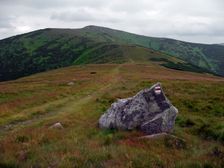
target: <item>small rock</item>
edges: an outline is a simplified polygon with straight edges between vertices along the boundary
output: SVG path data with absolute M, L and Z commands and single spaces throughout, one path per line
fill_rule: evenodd
M 169 135 L 166 133 L 157 133 L 159 134 L 155 134 L 143 136 L 142 136 L 137 139 L 153 139 L 158 138 Z
M 69 82 L 67 85 L 71 86 L 74 85 L 74 82 Z
M 162 138 L 164 142 L 164 145 L 169 148 L 181 149 L 185 149 L 186 147 L 186 141 L 183 139 L 173 135 L 165 133 L 157 133 L 159 134 L 148 135 L 139 137 L 138 139 L 155 139 Z
M 164 145 L 169 148 L 178 149 L 186 149 L 187 145 L 185 140 L 181 138 L 171 135 L 167 135 L 166 137 L 165 135 L 164 141 Z
M 59 122 L 56 123 L 51 126 L 50 127 L 50 128 L 63 129 L 64 128 L 62 124 Z

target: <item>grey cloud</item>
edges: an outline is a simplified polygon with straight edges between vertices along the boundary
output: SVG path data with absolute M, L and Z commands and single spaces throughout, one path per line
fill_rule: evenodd
M 97 9 L 93 8 L 86 7 L 84 8 L 72 8 L 66 11 L 53 13 L 50 18 L 54 20 L 59 20 L 65 22 L 69 21 L 76 22 L 84 22 L 88 21 L 103 22 L 108 22 L 115 23 L 121 21 L 121 19 L 122 13 L 115 12 L 105 9 L 95 10 Z
M 136 1 L 126 0 L 114 0 L 110 1 L 102 0 L 42 0 L 35 1 L 29 0 L 0 0 L 0 38 L 4 38 L 8 36 L 42 28 L 50 27 L 73 28 L 83 27 L 91 24 L 119 29 L 143 35 L 176 38 L 183 40 L 195 42 L 214 43 L 219 43 L 224 42 L 224 0 L 187 0 L 183 1 L 177 0 L 140 0 Z
M 4 17 L 0 16 L 0 29 L 1 29 L 5 28 L 4 29 L 8 28 L 12 28 L 13 27 L 11 23 L 11 18 L 7 17 Z
M 25 6 L 31 8 L 36 8 L 42 10 L 47 8 L 48 9 L 52 8 L 59 9 L 57 8 L 74 7 L 83 7 L 81 6 L 90 7 L 94 7 L 105 6 L 106 3 L 107 5 L 107 1 L 103 0 L 66 0 L 1 0 L 0 2 L 2 5 L 15 6 Z
M 92 21 L 96 19 L 89 13 L 89 12 L 82 9 L 79 9 L 75 11 L 70 12 L 72 11 L 66 12 L 62 12 L 58 13 L 58 12 L 51 15 L 51 19 L 55 20 L 70 21 Z

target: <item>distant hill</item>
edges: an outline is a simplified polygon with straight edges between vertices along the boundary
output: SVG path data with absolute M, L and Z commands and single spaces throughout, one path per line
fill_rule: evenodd
M 168 54 L 182 59 L 196 66 L 204 68 L 220 75 L 224 75 L 224 70 L 222 67 L 224 64 L 224 47 L 219 45 L 211 44 L 213 45 L 184 42 L 177 40 L 170 39 L 164 38 L 159 38 L 143 36 L 125 32 L 111 29 L 102 27 L 90 26 L 83 28 L 90 32 L 98 32 L 98 35 L 100 35 L 100 39 L 104 38 L 105 41 L 119 42 L 121 43 L 132 44 L 137 45 L 167 53 Z
M 220 75 L 224 75 L 224 69 L 222 68 L 224 64 L 224 46 L 218 45 L 213 45 L 189 43 L 171 39 L 148 37 L 102 27 L 92 26 L 88 26 L 81 29 L 43 29 L 28 33 L 0 40 L 0 81 L 15 79 L 19 77 L 26 76 L 31 74 L 61 67 L 64 67 L 75 64 L 100 63 L 121 63 L 128 62 L 151 63 L 157 63 L 169 68 L 188 71 L 211 73 Z

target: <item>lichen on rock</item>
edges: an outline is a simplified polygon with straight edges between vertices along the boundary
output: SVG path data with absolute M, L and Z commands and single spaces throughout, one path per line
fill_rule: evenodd
M 109 109 L 100 117 L 99 122 L 99 127 L 102 128 L 116 129 L 129 130 L 138 129 L 148 134 L 153 134 L 165 132 L 171 132 L 173 129 L 178 111 L 170 102 L 165 95 L 161 87 L 161 83 L 157 83 L 150 88 L 144 89 L 139 92 L 134 96 L 129 98 L 123 99 L 118 99 L 117 102 L 113 103 Z

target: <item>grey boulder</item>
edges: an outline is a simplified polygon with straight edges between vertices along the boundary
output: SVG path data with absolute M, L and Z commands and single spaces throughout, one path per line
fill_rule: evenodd
M 175 119 L 177 115 L 178 111 L 170 102 L 165 95 L 161 87 L 161 83 L 157 83 L 150 88 L 144 89 L 139 92 L 134 96 L 129 98 L 123 99 L 118 99 L 117 102 L 113 103 L 109 109 L 100 117 L 99 122 L 99 127 L 102 128 L 116 129 L 129 130 L 137 129 L 142 131 L 147 134 L 155 134 L 164 132 L 168 133 L 172 131 L 175 123 Z

